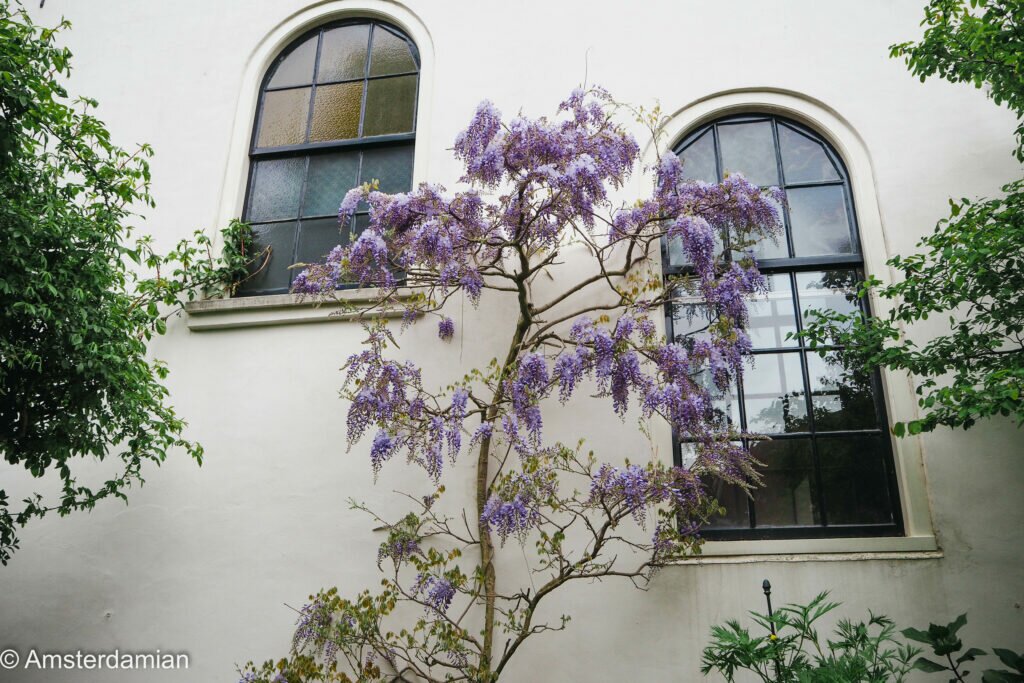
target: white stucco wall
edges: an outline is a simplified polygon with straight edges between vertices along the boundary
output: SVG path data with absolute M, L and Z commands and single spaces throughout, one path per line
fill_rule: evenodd
M 320 586 L 337 585 L 350 592 L 375 584 L 376 538 L 367 519 L 347 509 L 348 496 L 382 505 L 394 487 L 389 474 L 373 487 L 365 451 L 345 452 L 339 366 L 363 337 L 359 326 L 344 322 L 194 331 L 180 318 L 154 349 L 170 365 L 173 403 L 208 452 L 203 468 L 173 456 L 125 505 L 105 503 L 92 513 L 38 521 L 22 533 L 23 548 L 0 574 L 0 650 L 92 651 L 160 649 L 190 653 L 190 670 L 143 673 L 0 671 L 1 681 L 233 681 L 235 663 L 285 653 L 296 607 Z M 821 0 L 613 2 L 576 0 L 563 2 L 409 0 L 406 4 L 375 2 L 372 7 L 415 25 L 431 87 L 420 105 L 417 179 L 453 184 L 459 170 L 446 150 L 480 99 L 490 98 L 505 112 L 547 113 L 585 77 L 628 103 L 651 104 L 686 117 L 688 103 L 734 90 L 783 91 L 820 103 L 860 141 L 869 177 L 855 177 L 875 199 L 879 232 L 866 247 L 870 265 L 906 251 L 948 210 L 947 197 L 990 193 L 1020 170 L 1010 156 L 1013 117 L 972 88 L 933 81 L 921 84 L 888 55 L 887 45 L 917 36 L 923 0 Z M 901 553 L 760 555 L 757 548 L 663 571 L 646 593 L 612 583 L 574 587 L 561 602 L 574 619 L 565 633 L 532 639 L 508 678 L 513 681 L 698 681 L 699 656 L 711 624 L 761 607 L 760 581 L 771 578 L 777 601 L 804 601 L 826 588 L 857 617 L 873 607 L 911 626 L 970 612 L 964 640 L 976 646 L 1022 647 L 1024 574 L 1021 561 L 1024 435 L 1010 423 L 988 422 L 967 433 L 945 431 L 901 445 L 921 487 L 923 537 L 934 533 L 939 553 L 896 544 Z M 75 26 L 64 38 L 75 54 L 72 89 L 100 100 L 100 115 L 126 147 L 145 140 L 154 146 L 153 187 L 157 203 L 145 225 L 164 245 L 239 213 L 245 150 L 258 61 L 309 7 L 345 9 L 349 2 L 313 3 L 296 0 L 50 0 L 33 15 L 50 25 L 64 14 Z M 461 331 L 453 345 L 437 345 L 433 328 L 409 331 L 402 346 L 413 359 L 429 352 L 428 383 L 491 359 L 510 320 L 504 302 L 487 299 L 479 310 L 460 306 L 454 312 Z M 579 405 L 551 420 L 553 431 L 584 436 L 615 454 L 647 447 L 630 424 L 609 419 L 610 409 Z M 889 378 L 893 419 L 910 419 L 906 380 Z M 24 491 L 24 481 L 0 469 L 0 485 Z M 823 549 L 855 551 L 871 547 L 855 543 Z M 449 489 L 468 497 L 469 481 Z

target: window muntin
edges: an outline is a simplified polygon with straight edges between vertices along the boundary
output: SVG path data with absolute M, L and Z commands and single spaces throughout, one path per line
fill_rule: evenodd
M 878 372 L 866 373 L 846 362 L 841 346 L 825 347 L 825 358 L 787 335 L 803 328 L 808 309 L 831 308 L 850 313 L 860 305 L 853 288 L 863 277 L 863 266 L 847 172 L 839 156 L 823 139 L 805 127 L 779 116 L 745 115 L 718 120 L 691 133 L 675 150 L 683 160 L 686 178 L 718 183 L 726 174 L 740 172 L 758 184 L 784 187 L 789 202 L 781 208 L 785 229 L 776 244 L 767 239 L 751 246 L 768 281 L 769 293 L 750 305 L 754 366 L 745 373 L 744 379 L 717 401 L 721 415 L 746 432 L 768 435 L 769 440 L 748 440 L 752 455 L 763 463 L 764 486 L 749 497 L 740 489 L 714 481 L 713 490 L 726 511 L 703 531 L 711 539 L 811 537 L 900 534 L 902 527 L 890 439 Z M 686 301 L 673 304 L 666 313 L 669 334 L 680 340 L 708 325 L 707 313 Z M 664 270 L 668 276 L 687 272 L 688 267 L 680 244 L 664 244 Z M 682 462 L 687 444 L 677 442 L 677 458 Z
M 420 57 L 413 42 L 399 29 L 379 21 L 361 20 L 328 24 L 303 35 L 281 53 L 264 78 L 254 124 L 250 152 L 250 167 L 243 219 L 252 225 L 258 248 L 271 247 L 270 259 L 240 287 L 240 295 L 287 293 L 296 270 L 289 267 L 294 263 L 318 261 L 338 244 L 344 244 L 368 224 L 367 207 L 363 204 L 348 223 L 338 226 L 337 210 L 345 191 L 376 179 L 384 192 L 404 192 L 411 189 Z

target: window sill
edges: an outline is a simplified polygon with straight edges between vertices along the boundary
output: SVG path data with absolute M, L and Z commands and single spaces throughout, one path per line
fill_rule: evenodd
M 727 564 L 740 564 L 770 562 L 849 561 L 878 560 L 907 560 L 940 559 L 943 555 L 933 536 L 911 536 L 907 537 L 886 537 L 852 538 L 720 541 L 709 541 L 704 544 L 702 555 L 679 560 L 673 563 L 679 565 Z
M 299 324 L 349 321 L 357 319 L 360 315 L 358 311 L 342 311 L 340 304 L 334 301 L 318 302 L 291 294 L 272 295 L 201 300 L 188 303 L 185 307 L 188 328 L 193 331 L 203 331 Z M 370 304 L 378 293 L 376 289 L 352 289 L 337 291 L 338 299 L 349 304 Z M 401 317 L 401 311 L 391 311 L 383 315 L 390 318 Z

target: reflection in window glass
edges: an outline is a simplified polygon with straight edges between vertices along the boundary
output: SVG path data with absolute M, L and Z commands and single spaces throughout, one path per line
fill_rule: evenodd
M 839 173 L 829 158 L 822 144 L 784 124 L 779 123 L 778 128 L 779 142 L 786 184 L 797 183 L 841 180 Z
M 812 446 L 810 439 L 782 439 L 752 443 L 750 448 L 753 456 L 766 465 L 763 470 L 764 486 L 753 492 L 755 512 L 758 526 L 768 527 L 781 526 L 805 526 L 819 524 L 820 514 L 814 501 L 817 497 L 814 473 Z
M 869 429 L 877 426 L 876 411 L 871 375 L 849 360 L 841 349 L 825 353 L 824 358 L 816 353 L 807 353 L 808 372 L 816 431 L 826 431 L 860 429 Z
M 830 185 L 787 189 L 787 195 L 795 256 L 812 256 L 846 254 L 853 253 L 854 249 L 847 213 L 847 204 L 843 188 L 839 185 Z
M 830 310 L 845 314 L 853 313 L 859 309 L 856 296 L 857 285 L 862 278 L 858 270 L 830 270 L 796 273 L 796 280 L 802 318 L 805 327 L 815 316 L 809 312 L 813 310 Z
M 784 274 L 767 276 L 768 293 L 755 298 L 748 303 L 749 321 L 748 333 L 754 349 L 767 349 L 796 346 L 798 341 L 786 338 L 797 331 L 790 277 Z
M 676 300 L 672 305 L 674 342 L 689 345 L 698 340 L 708 341 L 712 337 L 709 328 L 714 321 L 711 311 L 706 305 L 681 301 Z M 684 296 L 681 292 L 678 296 Z
M 754 360 L 754 366 L 746 370 L 743 377 L 743 395 L 748 432 L 761 434 L 772 434 L 809 431 L 807 417 L 806 400 L 801 367 L 801 355 L 797 353 L 782 353 L 778 354 L 758 354 Z
M 692 143 L 679 155 L 683 164 L 683 177 L 688 180 L 697 180 L 712 183 L 718 182 L 718 176 L 715 155 L 713 131 L 709 130 Z
M 829 524 L 834 525 L 875 524 L 893 524 L 893 506 L 889 496 L 888 475 L 885 465 L 886 451 L 881 436 L 822 438 L 818 440 L 818 448 L 821 465 L 822 483 Z
M 779 184 L 776 156 L 771 121 L 722 125 L 718 126 L 719 142 L 721 150 L 723 172 L 728 174 L 741 173 L 753 184 L 765 186 L 774 186 Z

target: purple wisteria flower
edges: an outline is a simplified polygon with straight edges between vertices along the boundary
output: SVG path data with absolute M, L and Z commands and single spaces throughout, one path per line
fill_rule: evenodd
M 454 323 L 452 319 L 448 317 L 444 317 L 439 323 L 438 328 L 438 335 L 441 340 L 448 341 L 452 339 L 454 335 L 455 329 Z
M 424 574 L 418 574 L 413 587 L 413 592 L 419 595 L 428 609 L 432 609 L 439 613 L 446 612 L 455 596 L 456 590 L 453 584 L 447 578 Z

